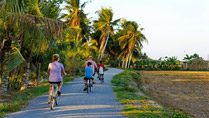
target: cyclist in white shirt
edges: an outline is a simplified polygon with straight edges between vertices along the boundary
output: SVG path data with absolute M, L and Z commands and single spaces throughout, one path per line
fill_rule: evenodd
M 101 60 L 100 63 L 98 65 L 99 70 L 99 74 L 103 74 L 102 75 L 104 79 L 104 70 L 105 68 L 103 63 L 102 62 Z

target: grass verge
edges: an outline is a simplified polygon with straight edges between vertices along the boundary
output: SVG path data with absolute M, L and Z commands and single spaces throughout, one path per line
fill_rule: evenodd
M 46 83 L 42 83 L 39 87 L 32 88 L 25 90 L 17 92 L 10 93 L 9 97 L 8 98 L 9 102 L 1 104 L 0 105 L 0 118 L 4 117 L 7 113 L 15 112 L 20 110 L 28 105 L 28 101 L 36 97 L 47 93 L 49 89 L 49 85 L 48 82 L 44 82 Z M 69 77 L 64 77 L 63 81 L 64 85 L 68 82 L 74 79 Z
M 120 103 L 124 104 L 125 107 L 122 113 L 125 116 L 136 118 L 182 118 L 189 118 L 191 117 L 182 112 L 177 110 L 173 110 L 169 108 L 164 108 L 158 104 L 150 98 L 146 96 L 147 94 L 147 92 L 141 88 L 140 81 L 140 76 L 139 72 L 131 70 L 126 70 L 121 73 L 113 77 L 112 81 L 111 81 L 114 86 L 113 89 L 116 93 L 116 95 Z M 145 94 L 140 94 L 140 93 L 144 93 Z

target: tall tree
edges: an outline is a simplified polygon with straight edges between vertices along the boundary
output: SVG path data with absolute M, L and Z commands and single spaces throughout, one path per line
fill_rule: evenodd
M 40 10 L 44 17 L 55 19 L 57 19 L 59 16 L 61 11 L 60 4 L 64 3 L 63 2 L 63 0 L 40 0 L 39 4 Z
M 65 7 L 65 9 L 70 13 L 66 14 L 64 14 L 60 17 L 63 18 L 68 24 L 68 26 L 72 28 L 73 27 L 81 28 L 81 33 L 80 31 L 81 35 L 80 35 L 82 38 L 82 42 L 86 42 L 90 40 L 91 39 L 90 34 L 90 22 L 88 18 L 87 19 L 87 15 L 88 14 L 84 13 L 84 9 L 86 5 L 88 2 L 89 1 L 82 3 L 81 4 L 80 0 L 66 0 L 64 1 L 68 4 Z
M 114 21 L 113 20 L 113 12 L 111 8 L 107 9 L 109 8 L 103 8 L 99 11 L 96 12 L 100 15 L 99 16 L 98 20 L 95 20 L 93 26 L 94 24 L 95 30 L 96 31 L 102 32 L 101 33 L 98 43 L 99 45 L 99 51 L 100 55 L 99 55 L 100 57 L 98 58 L 102 59 L 103 54 L 107 44 L 109 37 L 109 36 L 114 34 L 114 30 L 113 26 L 117 25 L 117 23 L 121 20 L 119 19 L 118 19 Z
M 142 45 L 143 47 L 142 43 L 147 41 L 146 37 L 142 34 L 143 28 L 140 28 L 139 30 L 139 26 L 136 22 L 130 21 L 126 21 L 126 19 L 122 25 L 122 29 L 123 28 L 120 32 L 124 35 L 118 38 L 119 42 L 119 43 L 121 47 L 124 51 L 122 51 L 123 55 L 123 59 L 126 59 L 123 61 L 127 62 L 125 64 L 125 68 L 129 67 L 130 65 L 131 60 L 133 55 L 133 51 L 136 50 L 141 51 Z
M 63 22 L 46 18 L 42 15 L 39 9 L 38 2 L 39 0 L 26 1 L 18 0 L 4 0 L 0 2 L 0 8 L 1 6 L 0 13 L 0 24 L 4 24 L 5 25 L 0 25 L 3 33 L 0 36 L 2 40 L 0 41 L 1 45 L 0 51 L 2 55 L 0 60 L 10 60 L 11 56 L 15 50 L 13 50 L 14 49 L 19 50 L 28 46 L 24 45 L 27 42 L 31 42 L 38 39 L 33 36 L 41 36 L 36 34 L 38 33 L 43 34 L 44 37 L 55 36 L 60 35 L 60 33 L 63 29 Z M 6 82 L 8 77 L 7 78 L 8 73 L 7 71 L 3 71 L 7 73 L 1 73 L 1 75 L 3 75 L 2 79 L 5 80 L 5 83 L 2 83 L 2 86 L 7 86 L 8 82 Z M 15 48 L 11 49 L 11 45 L 13 41 L 15 45 L 21 44 L 20 49 L 19 48 Z M 5 66 L 10 65 L 8 64 L 1 64 L 2 69 Z M 18 65 L 13 65 L 13 70 L 16 66 Z M 32 50 L 30 46 L 28 49 L 30 49 L 28 51 Z M 14 58 L 18 58 L 22 56 L 17 56 Z M 4 92 L 8 90 L 3 88 Z M 19 53 L 17 54 L 23 54 L 23 52 Z M 33 40 L 29 40 L 31 39 L 31 36 Z M 21 63 L 17 63 L 15 64 L 19 64 Z M 26 55 L 24 58 L 27 57 Z M 22 59 L 18 59 L 21 60 L 22 62 Z M 11 71 L 11 66 L 10 69 Z

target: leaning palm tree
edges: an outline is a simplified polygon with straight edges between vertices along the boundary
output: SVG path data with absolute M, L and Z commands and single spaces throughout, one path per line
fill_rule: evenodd
M 101 11 L 97 11 L 97 12 L 99 15 L 99 19 L 94 21 L 94 24 L 93 24 L 95 28 L 95 30 L 101 32 L 101 35 L 98 42 L 99 46 L 99 51 L 100 55 L 99 56 L 100 60 L 102 59 L 104 51 L 106 47 L 109 37 L 109 36 L 114 34 L 114 30 L 113 26 L 117 25 L 117 23 L 121 20 L 119 19 L 118 19 L 114 21 L 113 20 L 113 12 L 111 8 L 107 9 L 109 8 L 102 8 Z
M 136 48 L 139 51 L 141 51 L 142 45 L 143 47 L 142 43 L 144 42 L 148 42 L 147 41 L 146 37 L 142 34 L 143 28 L 140 28 L 140 30 L 138 30 L 139 26 L 136 22 L 130 21 L 124 21 L 123 25 L 122 23 L 122 28 L 124 28 L 120 31 L 123 35 L 122 36 L 118 38 L 119 42 L 120 45 L 122 49 L 126 50 L 123 56 L 125 57 L 125 60 L 123 61 L 127 62 L 125 64 L 125 68 L 129 67 L 130 65 L 131 60 L 133 55 L 133 52 Z

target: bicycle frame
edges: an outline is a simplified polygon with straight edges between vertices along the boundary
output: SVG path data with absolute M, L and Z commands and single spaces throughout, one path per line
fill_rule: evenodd
M 104 83 L 104 79 L 102 74 L 97 75 L 99 76 L 100 84 Z
M 87 83 L 87 93 L 91 92 L 91 85 L 90 87 L 91 83 L 91 78 L 88 78 Z
M 58 88 L 58 84 L 50 84 L 52 85 L 50 89 L 51 90 L 50 95 L 54 97 L 57 97 L 55 95 L 57 94 Z
M 54 104 L 55 102 L 57 106 L 58 104 L 57 98 L 56 95 L 57 97 L 58 88 L 58 84 L 51 84 L 50 91 L 50 98 L 49 96 L 50 100 L 50 109 L 52 110 L 54 106 Z

